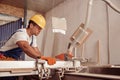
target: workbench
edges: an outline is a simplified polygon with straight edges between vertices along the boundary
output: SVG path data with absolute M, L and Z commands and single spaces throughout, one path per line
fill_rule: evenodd
M 36 61 L 0 61 L 0 77 L 16 76 L 20 76 L 33 75 L 38 75 L 38 71 L 36 67 Z M 93 66 L 94 71 L 96 72 L 94 73 L 87 71 L 89 72 L 80 72 L 82 71 L 78 72 L 70 72 L 70 73 L 68 72 L 64 74 L 63 80 L 72 80 L 70 79 L 74 80 L 72 79 L 78 80 L 80 79 L 85 80 L 89 80 L 87 79 L 91 80 L 95 80 L 108 79 L 108 80 L 111 79 L 120 80 L 120 76 L 118 75 L 117 75 L 101 74 L 97 73 L 96 74 L 97 68 L 96 71 L 94 67 Z M 53 69 L 62 68 L 67 68 L 74 67 L 73 62 L 74 61 L 57 61 L 56 64 L 52 65 L 48 65 L 46 61 L 40 61 L 40 63 L 44 63 L 45 68 Z M 82 67 L 79 65 L 79 64 L 75 66 L 77 67 Z M 111 68 L 118 68 L 120 67 L 116 67 L 112 66 Z M 58 80 L 59 80 L 59 78 L 55 79 Z M 88 69 L 87 66 L 86 69 Z
M 36 61 L 0 61 L 0 77 L 13 76 L 17 76 L 32 75 L 38 75 L 38 72 L 36 68 Z M 50 68 L 48 69 L 52 68 L 56 68 L 63 67 L 61 68 L 68 67 L 73 67 L 73 62 L 71 61 L 57 61 L 56 64 L 52 65 L 48 65 L 46 61 L 40 61 L 41 63 L 44 62 L 46 63 L 44 63 L 45 67 L 46 68 Z

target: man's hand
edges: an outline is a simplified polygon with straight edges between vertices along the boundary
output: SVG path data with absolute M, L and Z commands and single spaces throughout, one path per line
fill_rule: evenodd
M 41 56 L 41 59 L 46 60 L 49 65 L 52 65 L 56 63 L 56 59 L 51 57 L 47 57 Z

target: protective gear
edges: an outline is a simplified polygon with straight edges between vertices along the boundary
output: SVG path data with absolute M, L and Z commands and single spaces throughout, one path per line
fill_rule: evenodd
M 62 53 L 60 54 L 56 56 L 54 56 L 58 59 L 66 61 L 72 59 L 73 55 L 68 53 Z
M 29 19 L 35 22 L 39 27 L 43 29 L 44 28 L 46 24 L 46 20 L 45 19 L 42 15 L 38 14 L 33 16 Z
M 56 63 L 56 59 L 51 57 L 47 57 L 41 56 L 41 59 L 46 60 L 49 65 L 52 65 Z

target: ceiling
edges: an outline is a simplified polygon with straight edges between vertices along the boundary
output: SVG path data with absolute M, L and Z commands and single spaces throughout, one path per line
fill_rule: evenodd
M 26 5 L 25 5 L 27 2 L 27 9 L 36 11 L 44 14 L 45 13 L 54 7 L 65 1 L 66 0 L 0 0 L 0 3 L 6 4 L 21 8 L 25 8 Z

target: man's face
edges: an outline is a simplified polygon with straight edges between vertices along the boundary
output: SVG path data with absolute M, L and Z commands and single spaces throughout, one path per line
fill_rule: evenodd
M 33 25 L 32 31 L 33 35 L 38 36 L 36 35 L 40 35 L 39 34 L 42 29 L 37 25 Z

